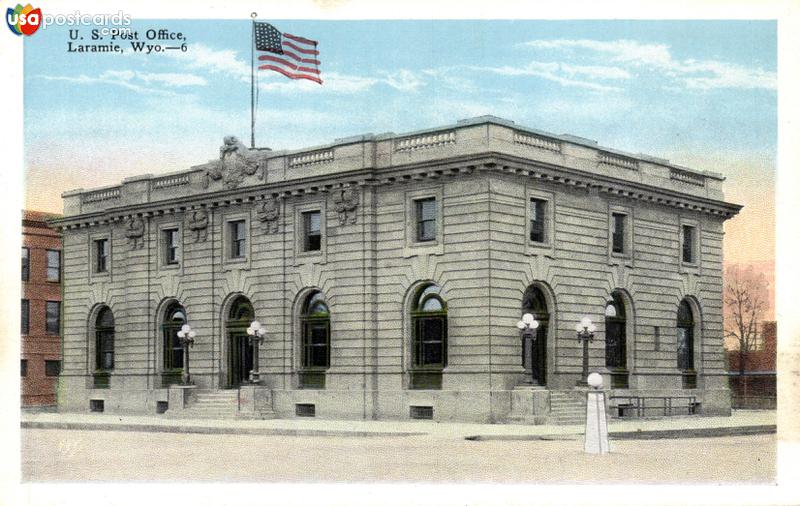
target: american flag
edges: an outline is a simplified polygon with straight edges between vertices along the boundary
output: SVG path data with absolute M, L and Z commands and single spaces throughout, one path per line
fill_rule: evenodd
M 256 22 L 254 30 L 255 48 L 259 53 L 258 60 L 266 63 L 259 65 L 258 70 L 272 70 L 292 79 L 305 79 L 321 84 L 317 46 L 318 42 L 316 41 L 286 33 L 282 33 L 269 23 L 261 22 Z

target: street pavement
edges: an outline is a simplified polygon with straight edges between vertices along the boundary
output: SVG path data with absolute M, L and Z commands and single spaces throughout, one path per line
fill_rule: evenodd
M 342 436 L 365 437 L 426 435 L 439 438 L 490 440 L 517 439 L 575 439 L 583 435 L 584 425 L 545 425 L 479 424 L 414 420 L 402 421 L 332 420 L 303 418 L 260 420 L 222 419 L 182 419 L 159 416 L 139 416 L 75 413 L 22 413 L 21 428 L 166 432 L 212 434 L 237 434 L 299 436 Z M 775 431 L 776 413 L 770 410 L 737 410 L 729 417 L 686 416 L 649 419 L 610 419 L 609 430 L 612 439 L 693 437 L 771 433 Z

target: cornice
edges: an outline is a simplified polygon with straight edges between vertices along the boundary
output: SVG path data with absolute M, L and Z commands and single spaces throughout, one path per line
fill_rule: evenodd
M 306 195 L 323 194 L 349 186 L 383 186 L 424 182 L 472 174 L 477 171 L 492 172 L 546 182 L 550 184 L 590 190 L 618 198 L 645 202 L 708 214 L 727 219 L 737 214 L 743 206 L 658 187 L 517 157 L 504 153 L 489 152 L 479 155 L 468 155 L 405 165 L 397 165 L 381 169 L 369 168 L 322 176 L 275 182 L 234 189 L 209 192 L 188 196 L 179 201 L 162 201 L 120 206 L 93 212 L 48 221 L 61 230 L 115 223 L 133 216 L 149 217 L 175 214 L 196 209 L 214 209 L 257 202 L 267 198 L 290 199 Z

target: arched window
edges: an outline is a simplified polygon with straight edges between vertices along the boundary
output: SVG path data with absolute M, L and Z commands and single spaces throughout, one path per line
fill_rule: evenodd
M 163 368 L 162 385 L 166 386 L 180 382 L 183 366 L 183 348 L 178 339 L 178 333 L 183 325 L 187 323 L 186 313 L 183 307 L 175 301 L 167 307 L 162 324 L 163 346 Z
M 447 363 L 447 306 L 440 293 L 440 287 L 432 282 L 421 287 L 415 295 L 411 311 L 411 326 L 413 337 L 411 363 L 412 361 L 411 387 L 427 389 L 441 388 L 441 373 Z
M 109 307 L 105 306 L 98 312 L 95 323 L 95 350 L 96 354 L 95 361 L 95 366 L 97 371 L 102 372 L 111 371 L 114 367 L 114 348 L 115 326 L 113 313 Z
M 683 388 L 695 388 L 696 384 L 696 375 L 694 367 L 694 316 L 690 304 L 684 298 L 678 306 L 677 319 L 677 361 L 678 369 L 682 371 L 683 375 Z
M 238 296 L 232 301 L 226 323 L 228 337 L 227 344 L 227 374 L 228 386 L 237 387 L 248 381 L 250 372 L 253 368 L 253 357 L 252 346 L 248 338 L 247 329 L 254 320 L 254 309 L 248 298 L 243 296 Z
M 535 382 L 542 386 L 546 385 L 546 366 L 547 332 L 550 316 L 544 293 L 538 286 L 530 285 L 523 295 L 521 311 L 523 315 L 527 313 L 531 313 L 539 324 L 536 330 L 535 339 L 523 341 L 522 350 L 522 364 L 525 369 L 526 378 L 531 378 Z
M 322 292 L 314 291 L 307 296 L 303 305 L 300 317 L 302 344 L 301 359 L 300 386 L 306 388 L 325 388 L 325 377 L 324 373 L 330 366 L 330 311 Z
M 611 388 L 628 388 L 626 331 L 627 323 L 625 304 L 620 292 L 616 291 L 612 293 L 612 300 L 607 302 L 605 310 L 606 354 L 606 367 L 611 371 Z

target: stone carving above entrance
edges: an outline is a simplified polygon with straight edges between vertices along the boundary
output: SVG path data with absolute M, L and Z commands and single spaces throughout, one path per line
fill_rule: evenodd
M 348 223 L 355 224 L 357 217 L 356 211 L 359 204 L 360 196 L 360 191 L 358 187 L 354 186 L 350 186 L 332 191 L 333 196 L 334 208 L 336 210 L 341 225 Z
M 192 211 L 188 216 L 188 228 L 195 233 L 195 242 L 205 241 L 207 238 L 207 233 L 209 220 L 207 211 L 203 209 L 198 209 Z
M 125 236 L 128 238 L 128 242 L 132 250 L 135 249 L 140 249 L 144 243 L 144 233 L 145 225 L 143 219 L 137 216 L 132 216 L 126 222 Z
M 250 150 L 235 136 L 226 136 L 220 149 L 220 157 L 215 166 L 206 170 L 206 175 L 204 186 L 206 189 L 210 184 L 211 180 L 222 180 L 224 188 L 229 189 L 233 189 L 238 187 L 243 183 L 247 176 L 255 175 L 259 168 L 259 164 L 253 157 Z
M 257 206 L 257 216 L 262 225 L 262 228 L 265 233 L 277 233 L 279 225 L 278 220 L 280 213 L 280 200 L 274 197 L 267 197 L 264 201 Z

